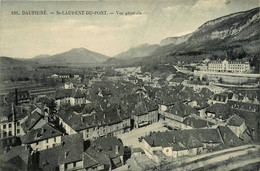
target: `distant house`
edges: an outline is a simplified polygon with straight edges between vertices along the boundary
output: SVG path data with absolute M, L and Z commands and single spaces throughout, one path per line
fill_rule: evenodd
M 167 132 L 160 132 L 152 133 L 144 138 L 143 140 L 145 153 L 148 153 L 147 157 L 148 156 L 149 156 L 153 159 L 155 159 L 155 161 L 160 162 L 160 159 L 156 159 L 156 155 L 157 151 L 161 152 L 165 155 L 172 158 L 175 158 L 183 156 L 191 156 L 199 154 L 203 152 L 203 144 L 198 140 L 191 134 L 185 131 L 174 131 L 170 132 L 166 131 Z
M 149 135 L 145 136 L 143 140 L 144 150 L 148 157 L 152 159 L 157 162 L 161 162 L 161 157 L 160 152 L 167 156 L 171 158 L 176 158 L 182 156 L 192 156 L 207 152 L 211 149 L 227 147 L 232 147 L 239 146 L 243 144 L 242 140 L 235 135 L 228 127 L 220 126 L 216 128 L 200 129 L 194 129 L 173 131 L 159 132 L 150 133 Z
M 209 121 L 202 119 L 201 119 L 198 117 L 186 117 L 182 123 L 184 126 L 183 125 L 182 129 L 192 129 L 205 128 L 214 127 L 215 125 L 215 124 Z
M 54 74 L 50 77 L 56 79 L 69 78 L 71 76 L 67 75 L 60 75 Z
M 111 161 L 109 157 L 101 148 L 97 149 L 93 146 L 91 147 L 89 147 L 83 154 L 83 166 L 84 170 L 89 171 L 98 170 L 96 171 L 101 171 L 111 170 L 112 166 Z
M 59 78 L 59 76 L 60 75 L 54 74 L 50 77 L 53 78 Z
M 223 121 L 229 118 L 230 114 L 230 109 L 229 105 L 225 104 L 217 103 L 215 104 L 214 104 L 207 108 L 205 112 L 208 118 L 219 119 L 217 120 Z
M 29 103 L 31 99 L 30 94 L 28 90 L 17 90 L 9 92 L 8 96 L 7 94 L 7 99 L 8 103 L 11 103 L 9 104 L 13 103 L 17 105 L 27 104 Z
M 210 103 L 216 104 L 215 103 L 227 104 L 228 100 L 232 98 L 233 94 L 234 93 L 228 93 L 224 92 L 226 93 L 215 94 L 212 100 L 209 100 L 209 104 Z
M 80 90 L 74 89 L 57 89 L 55 97 L 58 110 L 60 107 L 61 106 L 68 103 L 69 104 L 72 106 L 83 104 L 86 104 L 88 102 L 85 97 L 85 96 Z
M 136 73 L 137 80 L 138 79 L 139 79 L 143 81 L 144 82 L 151 82 L 152 80 L 151 73 L 147 72 L 143 73 Z
M 33 129 L 21 137 L 22 144 L 25 145 L 30 145 L 33 150 L 35 151 L 39 151 L 50 148 L 54 147 L 59 144 L 61 143 L 61 138 L 62 134 L 61 132 L 50 125 L 48 124 L 46 124 L 42 127 L 37 129 Z
M 234 109 L 246 111 L 255 112 L 257 113 L 260 112 L 260 105 L 251 103 L 247 103 L 238 101 L 229 100 L 228 103 L 229 106 Z
M 176 77 L 177 78 L 173 78 L 168 81 L 169 86 L 177 86 L 181 84 L 184 80 L 184 78 Z
M 177 103 L 173 106 L 169 108 L 165 111 L 160 111 L 160 118 L 162 118 L 164 120 L 172 121 L 183 122 L 186 117 L 193 114 L 194 115 L 199 115 L 199 112 L 188 105 L 182 104 L 184 103 L 178 102 L 180 103 Z
M 36 98 L 42 96 L 40 97 L 45 96 L 50 97 L 54 97 L 56 89 L 55 91 L 55 88 L 51 87 L 49 88 L 40 88 L 29 90 L 29 91 L 31 98 L 32 99 L 34 100 Z
M 233 115 L 228 119 L 226 124 L 229 129 L 230 127 L 230 131 L 231 129 L 238 137 L 242 137 L 243 133 L 245 132 L 247 128 L 245 123 L 245 119 L 244 119 L 237 115 Z
M 90 146 L 90 149 L 87 149 L 85 153 L 89 154 L 91 158 L 91 151 L 93 152 L 93 151 L 100 152 L 104 152 L 109 158 L 111 162 L 111 169 L 114 169 L 123 165 L 124 148 L 123 144 L 118 138 L 114 137 L 104 137 L 102 138 L 101 138 L 91 141 Z M 100 157 L 102 157 L 101 155 Z M 104 164 L 106 164 L 105 162 Z M 107 163 L 108 165 L 108 162 Z
M 69 82 L 65 82 L 64 87 L 64 89 L 73 89 L 74 88 L 73 83 Z
M 21 126 L 25 121 L 27 119 L 28 111 L 26 110 L 21 106 L 15 106 L 17 107 L 11 106 L 13 107 L 1 107 L 0 110 L 0 139 L 5 138 L 16 136 L 20 136 L 24 134 L 24 132 Z
M 152 101 L 148 101 L 148 100 L 144 102 L 142 101 L 137 103 L 137 105 L 135 107 L 133 116 L 134 122 L 134 127 L 137 128 L 147 125 L 157 122 L 158 122 L 158 106 Z
M 44 115 L 43 117 L 39 112 L 35 111 L 33 111 L 31 115 L 28 116 L 28 117 L 21 125 L 22 128 L 25 133 L 29 132 L 32 129 L 36 129 L 41 127 L 47 123 L 46 119 L 45 121 L 44 119 Z
M 123 113 L 118 110 L 112 108 L 109 110 L 105 111 L 101 111 L 90 114 L 82 114 L 74 112 L 68 111 L 69 112 L 62 111 L 57 114 L 57 115 L 59 119 L 59 124 L 65 129 L 66 133 L 70 134 L 74 134 L 78 132 L 83 133 L 83 136 L 84 140 L 89 139 L 95 139 L 100 137 L 109 136 L 115 136 L 130 131 L 130 115 Z

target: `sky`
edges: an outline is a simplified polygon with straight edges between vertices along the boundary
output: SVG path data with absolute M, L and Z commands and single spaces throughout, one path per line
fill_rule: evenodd
M 115 2 L 111 1 L 100 1 L 96 2 L 90 1 L 76 1 L 72 2 L 60 1 L 39 2 L 35 1 L 25 2 L 4 1 L 0 2 L 0 56 L 4 56 L 20 58 L 31 58 L 38 55 L 45 54 L 53 55 L 67 51 L 73 48 L 78 48 L 82 47 L 108 56 L 114 56 L 121 52 L 126 51 L 130 48 L 146 43 L 151 44 L 159 44 L 161 40 L 170 37 L 185 35 L 194 31 L 205 22 L 226 15 L 237 12 L 251 9 L 259 6 L 259 0 L 183 0 L 161 1 L 127 1 L 123 2 L 119 1 Z M 105 11 L 115 14 L 103 15 L 60 15 L 50 14 L 50 12 L 56 13 L 56 11 Z M 10 15 L 12 11 L 17 11 L 22 14 L 22 11 L 31 11 L 45 10 L 49 15 Z M 141 15 L 117 15 L 115 11 L 126 12 L 141 12 Z

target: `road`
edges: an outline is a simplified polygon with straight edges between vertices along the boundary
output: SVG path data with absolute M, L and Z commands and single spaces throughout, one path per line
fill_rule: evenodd
M 166 128 L 162 126 L 164 125 L 162 121 L 160 121 L 158 122 L 141 128 L 135 129 L 127 133 L 116 136 L 119 138 L 123 141 L 124 146 L 130 146 L 134 148 L 142 148 L 144 144 L 138 141 L 138 137 L 139 137 L 143 136 L 148 135 L 149 132 L 154 131 L 159 131 L 163 132 L 169 129 Z

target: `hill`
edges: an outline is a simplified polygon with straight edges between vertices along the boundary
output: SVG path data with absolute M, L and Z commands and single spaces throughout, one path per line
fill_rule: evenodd
M 235 13 L 212 20 L 207 22 L 201 26 L 194 32 L 184 36 L 167 38 L 161 41 L 161 47 L 155 50 L 154 54 L 173 53 L 179 51 L 213 51 L 217 50 L 232 51 L 242 51 L 248 53 L 259 53 L 260 51 L 259 45 L 260 41 L 260 33 L 259 26 L 260 22 L 259 11 L 260 8 L 255 8 L 251 10 Z
M 54 55 L 48 57 L 38 58 L 34 58 L 31 60 L 36 60 L 40 63 L 51 63 L 70 64 L 76 64 L 80 63 L 80 64 L 84 63 L 89 64 L 101 63 L 107 60 L 110 57 L 91 51 L 84 48 L 75 48 L 66 52 Z
M 34 59 L 38 59 L 50 57 L 52 55 L 46 54 L 41 54 L 43 55 L 38 55 L 32 58 Z
M 143 44 L 136 47 L 130 48 L 130 49 L 115 56 L 113 57 L 120 59 L 127 59 L 139 57 L 143 57 L 151 55 L 159 46 L 160 45 L 150 45 L 146 43 L 147 44 Z

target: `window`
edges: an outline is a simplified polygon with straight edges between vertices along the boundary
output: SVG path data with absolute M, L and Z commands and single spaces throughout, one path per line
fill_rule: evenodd
M 9 130 L 8 136 L 12 136 L 12 132 L 10 131 Z
M 20 134 L 20 129 L 17 129 L 17 134 Z
M 46 149 L 48 149 L 49 148 L 47 144 Z
M 73 165 L 73 167 L 76 167 L 76 162 L 74 162 Z
M 10 122 L 8 127 L 11 128 L 12 126 L 12 124 Z
M 48 139 L 46 139 L 46 143 L 48 143 Z
M 38 143 L 40 142 L 36 142 L 36 145 L 40 144 Z
M 7 133 L 5 131 L 3 134 L 3 137 L 6 137 L 7 135 Z
M 4 124 L 3 127 L 3 129 L 6 129 L 6 124 Z
M 17 122 L 17 126 L 20 126 L 20 122 Z
M 56 142 L 56 137 L 54 137 L 54 142 Z
M 52 147 L 55 147 L 55 144 L 53 144 Z

